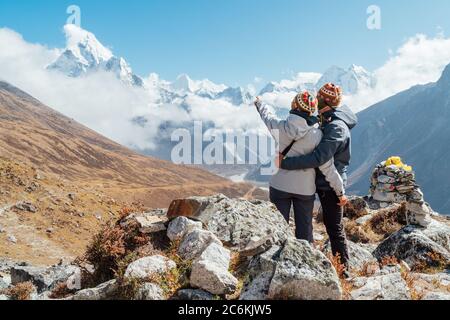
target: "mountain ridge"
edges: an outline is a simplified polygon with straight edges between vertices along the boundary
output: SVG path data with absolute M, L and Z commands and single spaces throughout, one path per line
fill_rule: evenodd
M 450 131 L 447 124 L 450 119 L 450 96 L 448 92 L 450 85 L 450 66 L 447 66 L 438 82 L 415 86 L 368 108 L 358 114 L 359 124 L 352 132 L 353 153 L 349 179 L 350 185 L 349 191 L 361 194 L 368 191 L 370 171 L 374 164 L 394 155 L 401 156 L 405 162 L 413 166 L 417 174 L 417 179 L 433 208 L 442 213 L 450 214 L 450 202 L 447 195 L 450 190 L 450 166 L 445 159 L 449 159 L 450 155 L 446 141 L 450 141 Z

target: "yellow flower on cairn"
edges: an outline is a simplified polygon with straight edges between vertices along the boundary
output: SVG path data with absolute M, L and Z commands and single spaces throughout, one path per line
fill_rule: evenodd
M 385 163 L 385 166 L 391 166 L 393 165 L 400 169 L 402 169 L 408 172 L 412 171 L 412 167 L 407 165 L 403 163 L 401 157 L 395 156 L 388 158 Z

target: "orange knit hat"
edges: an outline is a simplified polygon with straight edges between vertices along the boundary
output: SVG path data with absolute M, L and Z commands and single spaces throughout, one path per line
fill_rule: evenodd
M 294 99 L 292 104 L 294 109 L 299 109 L 307 112 L 312 115 L 317 109 L 318 104 L 318 100 L 312 95 L 309 92 L 305 91 L 306 92 L 299 93 Z
M 332 83 L 327 83 L 320 89 L 318 94 L 317 95 L 317 99 L 322 99 L 325 103 L 327 105 L 331 107 L 336 108 L 340 105 L 342 98 L 342 88 Z

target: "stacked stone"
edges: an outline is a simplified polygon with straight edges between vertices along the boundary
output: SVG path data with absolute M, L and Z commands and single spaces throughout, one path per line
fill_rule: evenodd
M 434 213 L 430 206 L 425 202 L 423 193 L 420 188 L 416 183 L 415 174 L 410 167 L 402 164 L 401 159 L 397 158 L 399 165 L 389 165 L 386 161 L 379 164 L 374 170 L 372 175 L 370 193 L 373 200 L 380 202 L 380 207 L 385 207 L 392 203 L 399 203 L 406 202 L 406 206 L 407 214 L 406 219 L 408 224 L 418 225 L 426 228 L 431 222 L 431 217 Z
M 387 166 L 385 162 L 381 162 L 375 169 L 372 175 L 370 192 L 373 199 L 380 202 L 393 203 L 398 203 L 406 201 L 420 204 L 424 204 L 424 197 L 420 187 L 416 184 L 415 173 L 412 171 L 408 171 L 403 168 L 396 165 L 391 165 Z

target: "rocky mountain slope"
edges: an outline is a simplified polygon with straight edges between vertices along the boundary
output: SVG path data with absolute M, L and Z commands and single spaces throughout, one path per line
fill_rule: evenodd
M 165 207 L 176 197 L 187 195 L 205 195 L 221 192 L 234 196 L 242 196 L 253 190 L 252 185 L 236 184 L 200 169 L 174 165 L 168 162 L 140 155 L 106 138 L 49 108 L 27 94 L 5 82 L 0 83 L 0 228 L 5 231 L 0 234 L 0 256 L 7 256 L 44 262 L 55 261 L 56 257 L 45 253 L 48 247 L 58 248 L 59 257 L 76 255 L 83 249 L 93 230 L 99 227 L 101 223 L 118 215 L 120 210 L 135 203 L 148 207 Z
M 315 219 L 315 245 L 294 239 L 293 226 L 289 226 L 273 205 L 267 202 L 228 198 L 222 194 L 211 197 L 198 197 L 178 199 L 172 202 L 168 209 L 124 214 L 116 223 L 107 226 L 94 237 L 86 252 L 72 263 L 55 265 L 47 268 L 15 263 L 11 261 L 0 262 L 0 287 L 4 287 L 2 299 L 21 299 L 108 300 L 113 299 L 158 300 L 174 299 L 183 300 L 268 300 L 272 299 L 305 300 L 450 300 L 449 251 L 450 222 L 441 216 L 429 216 L 427 225 L 419 225 L 409 219 L 409 214 L 403 203 L 395 203 L 381 210 L 377 202 L 359 197 L 352 198 L 345 210 L 345 220 L 350 252 L 350 278 L 343 278 L 343 270 L 338 258 L 332 256 L 320 216 Z
M 448 145 L 450 138 L 450 128 L 448 124 L 450 120 L 450 66 L 448 66 L 437 83 L 421 86 L 417 86 L 398 94 L 375 105 L 359 113 L 359 124 L 352 132 L 352 157 L 350 181 L 350 190 L 358 194 L 364 194 L 368 189 L 370 181 L 371 171 L 375 164 L 393 155 L 400 156 L 413 166 L 417 174 L 417 181 L 426 195 L 426 200 L 439 212 L 449 214 L 450 210 L 450 200 L 448 195 L 450 190 L 450 166 L 449 162 L 450 152 Z

